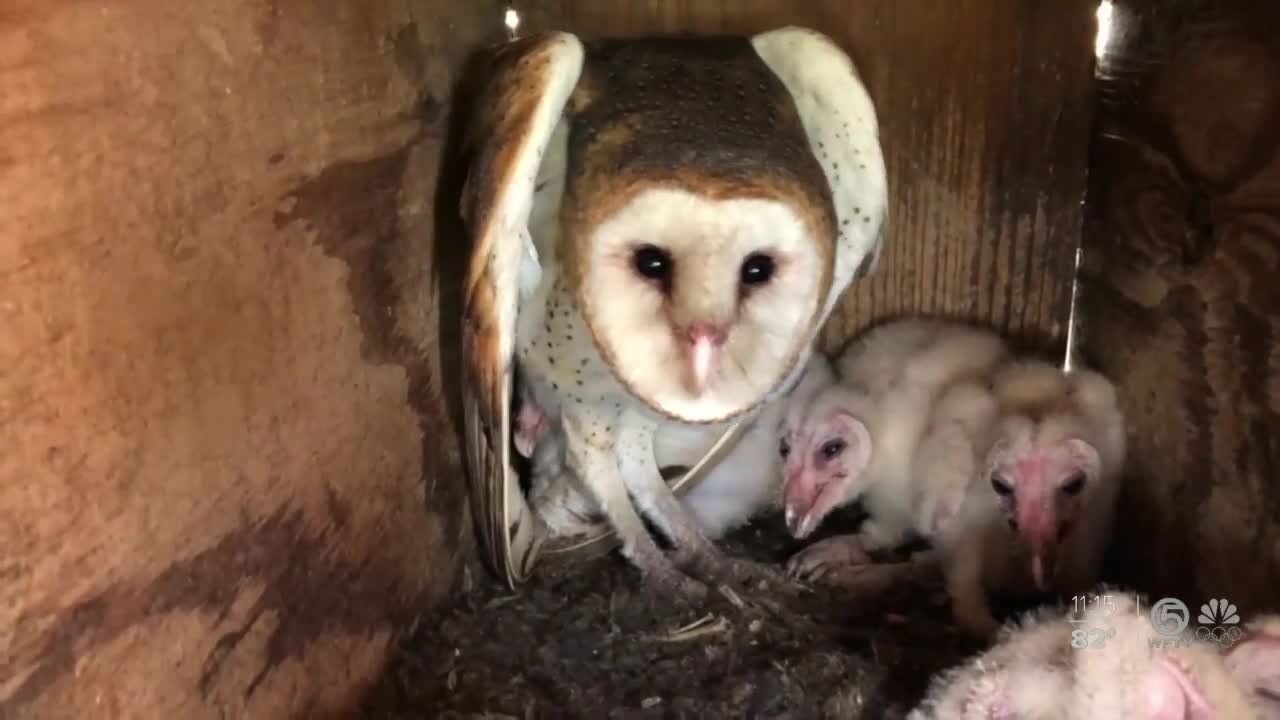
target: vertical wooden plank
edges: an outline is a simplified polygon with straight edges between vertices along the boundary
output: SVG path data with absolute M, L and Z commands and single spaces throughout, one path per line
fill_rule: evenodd
M 1131 483 L 1124 499 L 1123 569 L 1144 586 L 1191 601 L 1223 596 L 1240 605 L 1242 613 L 1280 607 L 1280 346 L 1280 36 L 1280 6 L 1268 0 L 1117 1 L 1115 42 L 1100 64 L 1100 98 L 1089 193 L 1088 229 L 1081 278 L 1082 340 L 1089 355 L 1120 382 L 1131 427 Z
M 1078 246 L 1090 117 L 1095 2 L 1080 0 L 1045 3 L 1028 0 L 945 0 L 902 2 L 895 0 L 656 0 L 651 2 L 603 3 L 592 0 L 519 0 L 513 4 L 525 20 L 522 29 L 564 29 L 587 35 L 628 35 L 688 31 L 749 33 L 797 23 L 828 33 L 854 57 L 878 107 L 891 187 L 892 241 L 878 274 L 852 288 L 827 328 L 826 344 L 833 347 L 868 323 L 904 313 L 929 312 L 980 318 L 1040 348 L 1058 348 L 1065 335 L 1075 251 Z
M 123 0 L 103 3 L 13 0 L 0 9 L 0 419 L 0 717 L 79 718 L 311 717 L 341 715 L 381 668 L 390 638 L 450 591 L 472 541 L 457 445 L 447 417 L 440 326 L 451 321 L 436 303 L 432 202 L 449 92 L 464 57 L 482 37 L 500 32 L 500 8 L 486 0 L 375 0 L 332 4 L 298 0 Z

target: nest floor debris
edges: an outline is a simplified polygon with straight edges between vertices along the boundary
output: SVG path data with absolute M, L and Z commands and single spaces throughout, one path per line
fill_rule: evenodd
M 720 595 L 705 608 L 679 610 L 661 605 L 641 588 L 639 575 L 615 553 L 574 565 L 557 561 L 540 566 L 533 580 L 514 594 L 474 566 L 467 585 L 452 606 L 424 619 L 400 644 L 385 677 L 365 698 L 362 711 L 371 718 L 675 718 L 742 717 L 765 718 L 901 718 L 918 702 L 931 676 L 980 649 L 953 628 L 943 595 L 918 589 L 891 591 L 872 602 L 856 601 L 820 587 L 779 609 L 775 592 L 750 588 Z M 724 542 L 727 552 L 778 563 L 799 547 L 785 535 L 780 522 L 771 518 L 740 530 Z

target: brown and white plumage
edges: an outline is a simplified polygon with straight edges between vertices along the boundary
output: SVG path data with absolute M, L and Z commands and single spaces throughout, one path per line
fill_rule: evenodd
M 887 192 L 874 109 L 848 57 L 825 37 L 804 29 L 786 28 L 754 36 L 581 41 L 568 33 L 549 33 L 512 43 L 499 52 L 490 86 L 479 98 L 478 147 L 468 178 L 465 203 L 474 240 L 464 305 L 468 465 L 485 549 L 498 572 L 514 585 L 529 574 L 543 535 L 516 486 L 510 462 L 512 374 L 517 364 L 535 403 L 561 424 L 565 470 L 578 479 L 623 540 L 623 552 L 648 576 L 675 592 L 691 592 L 645 530 L 640 511 L 672 538 L 705 548 L 705 541 L 659 474 L 652 442 L 663 422 L 708 426 L 722 433 L 795 385 L 822 322 L 855 275 L 874 266 L 885 229 Z
M 477 114 L 473 135 L 489 141 L 478 142 L 463 192 L 461 213 L 470 227 L 473 245 L 464 288 L 463 352 L 465 356 L 463 389 L 467 465 L 472 486 L 471 495 L 483 544 L 496 571 L 511 583 L 527 578 L 540 542 L 526 512 L 508 502 L 513 483 L 510 453 L 514 328 L 520 302 L 536 287 L 538 271 L 528 226 L 539 165 L 546 147 L 544 126 L 554 124 L 578 79 L 581 49 L 567 39 L 550 35 L 511 43 L 495 55 L 489 111 Z
M 1270 614 L 1250 621 L 1239 639 L 1227 649 L 1194 639 L 1192 629 L 1185 630 L 1186 638 L 1170 644 L 1155 632 L 1148 617 L 1149 601 L 1137 602 L 1134 594 L 1104 587 L 1096 597 L 1105 599 L 1078 616 L 1066 617 L 1061 611 L 1041 610 L 1005 628 L 995 646 L 969 661 L 934 678 L 924 700 L 908 716 L 908 720 L 989 720 L 996 718 L 1027 720 L 1093 720 L 1097 718 L 1131 718 L 1135 720 L 1269 720 L 1280 716 L 1280 618 Z

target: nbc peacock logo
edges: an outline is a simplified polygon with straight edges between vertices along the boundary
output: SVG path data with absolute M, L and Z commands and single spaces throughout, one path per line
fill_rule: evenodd
M 1197 620 L 1201 625 L 1196 631 L 1196 638 L 1202 641 L 1215 643 L 1225 650 L 1234 644 L 1242 634 L 1237 606 L 1224 598 L 1210 600 L 1201 606 Z

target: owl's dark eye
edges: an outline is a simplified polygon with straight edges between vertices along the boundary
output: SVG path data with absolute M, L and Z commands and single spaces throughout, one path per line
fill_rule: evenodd
M 990 479 L 991 485 L 994 491 L 999 495 L 1003 497 L 1007 497 L 1013 494 L 1014 490 L 1013 485 L 997 474 L 993 474 Z
M 847 445 L 845 441 L 841 439 L 834 439 L 822 444 L 821 451 L 824 457 L 828 459 L 834 458 L 840 454 L 845 449 Z
M 785 459 L 789 456 L 791 448 L 787 439 L 783 438 L 780 442 L 779 449 L 779 453 L 782 458 Z
M 1074 496 L 1079 494 L 1083 490 L 1086 479 L 1084 472 L 1076 472 L 1060 487 L 1061 491 L 1068 495 Z
M 667 252 L 653 245 L 644 245 L 634 250 L 632 257 L 632 264 L 635 270 L 641 277 L 662 283 L 667 282 L 671 272 L 672 260 Z
M 771 256 L 761 253 L 753 253 L 744 260 L 740 270 L 740 280 L 744 285 L 753 286 L 759 286 L 768 283 L 775 273 L 775 262 Z

